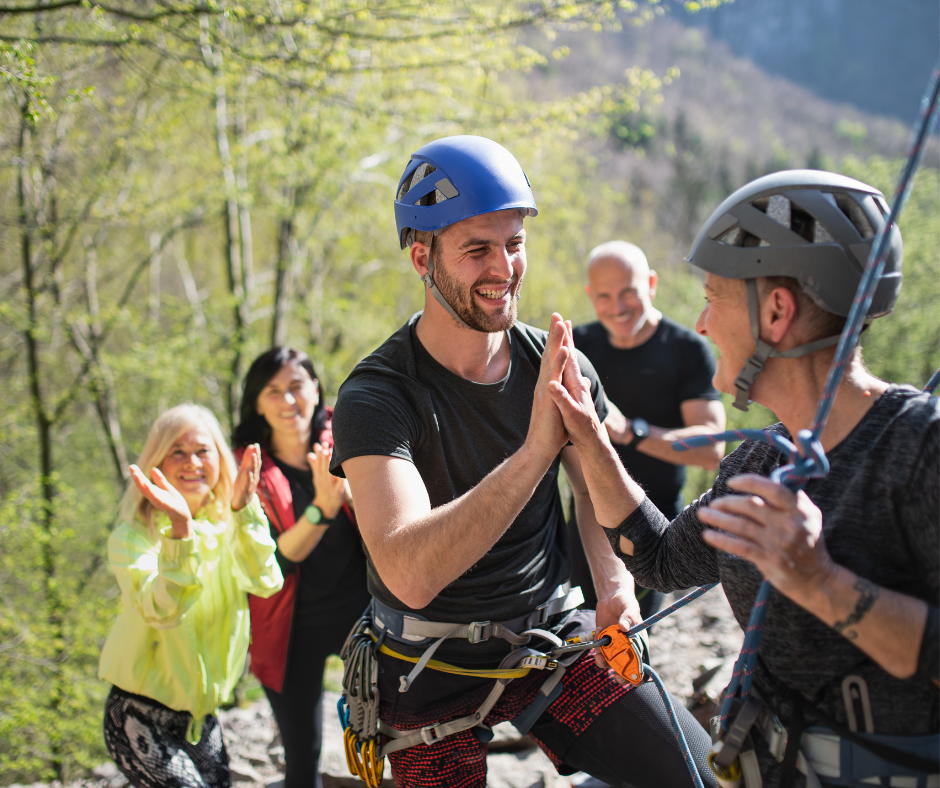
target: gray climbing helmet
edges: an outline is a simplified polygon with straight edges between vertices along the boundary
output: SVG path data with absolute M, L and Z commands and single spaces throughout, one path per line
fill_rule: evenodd
M 764 176 L 735 191 L 716 209 L 697 236 L 686 259 L 694 265 L 722 277 L 747 280 L 750 321 L 756 349 L 737 378 L 735 407 L 746 411 L 749 393 L 768 357 L 796 358 L 838 343 L 838 335 L 818 340 L 782 353 L 759 339 L 758 302 L 755 279 L 764 276 L 784 276 L 796 279 L 802 289 L 821 309 L 843 317 L 848 315 L 876 234 L 883 226 L 889 209 L 880 191 L 857 180 L 827 172 L 812 170 L 789 170 Z M 892 312 L 902 285 L 902 240 L 896 226 L 891 232 L 889 252 L 868 313 L 869 320 Z

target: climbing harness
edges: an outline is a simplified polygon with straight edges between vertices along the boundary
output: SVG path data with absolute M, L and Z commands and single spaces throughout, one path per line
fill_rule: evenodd
M 787 463 L 773 472 L 770 479 L 794 491 L 802 489 L 810 479 L 826 477 L 829 467 L 820 439 L 851 356 L 857 344 L 887 257 L 892 231 L 907 200 L 923 153 L 925 140 L 936 118 L 935 111 L 940 90 L 940 64 L 934 68 L 921 104 L 921 116 L 913 137 L 907 162 L 896 191 L 890 212 L 872 244 L 870 253 L 836 350 L 811 428 L 799 431 L 794 444 L 785 437 L 763 430 L 731 430 L 717 435 L 699 436 L 674 442 L 673 449 L 680 451 L 726 441 L 747 439 L 773 445 L 785 455 Z M 720 728 L 709 762 L 722 788 L 738 788 L 745 766 L 742 750 L 749 732 L 757 721 L 763 704 L 759 701 L 751 702 L 753 677 L 771 584 L 765 579 L 758 590 L 740 655 L 736 661 L 731 681 L 725 691 L 719 721 Z M 744 775 L 747 788 L 761 784 L 758 770 L 756 778 Z M 932 392 L 940 383 L 940 369 L 926 387 Z M 936 762 L 926 758 L 921 765 L 930 767 L 932 774 L 940 770 Z M 819 784 L 815 773 L 812 779 L 807 775 L 808 785 Z M 734 704 L 740 704 L 740 711 L 731 719 Z M 806 758 L 795 748 L 803 762 Z M 927 737 L 939 742 L 938 737 Z
M 511 721 L 521 734 L 527 733 L 544 711 L 562 692 L 561 679 L 568 667 L 590 648 L 598 648 L 615 671 L 635 687 L 651 679 L 659 689 L 669 715 L 678 732 L 679 743 L 697 788 L 704 788 L 667 693 L 650 665 L 644 632 L 654 624 L 717 585 L 702 586 L 624 633 L 615 625 L 605 628 L 594 641 L 576 635 L 564 641 L 549 631 L 538 627 L 557 614 L 573 610 L 583 602 L 581 591 L 566 584 L 558 588 L 552 598 L 530 614 L 509 622 L 495 623 L 486 621 L 458 624 L 431 621 L 387 607 L 376 599 L 353 627 L 340 653 L 344 663 L 343 692 L 337 707 L 343 734 L 348 770 L 372 788 L 381 785 L 385 755 L 420 744 L 431 746 L 447 736 L 476 727 L 481 740 L 489 741 L 493 732 L 483 723 L 510 681 L 528 675 L 533 669 L 550 672 L 531 705 Z M 379 720 L 378 653 L 415 664 L 409 676 L 401 678 L 400 692 L 408 691 L 418 674 L 426 668 L 454 675 L 496 680 L 493 687 L 479 708 L 468 716 L 410 731 L 397 730 Z M 475 643 L 499 636 L 517 647 L 494 669 L 463 668 L 430 658 L 444 639 L 459 638 Z M 422 646 L 437 638 L 420 658 L 399 653 L 387 644 L 387 639 Z M 526 646 L 533 636 L 554 646 L 544 653 Z M 528 625 L 521 633 L 512 631 Z M 381 736 L 390 738 L 383 746 Z

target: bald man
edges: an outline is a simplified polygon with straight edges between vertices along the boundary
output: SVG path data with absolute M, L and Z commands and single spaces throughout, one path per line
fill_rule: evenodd
M 681 490 L 686 478 L 685 464 L 716 470 L 725 450 L 723 444 L 677 453 L 672 448 L 672 440 L 723 431 L 726 413 L 712 382 L 716 364 L 709 344 L 693 331 L 666 317 L 652 305 L 659 280 L 639 246 L 623 241 L 611 241 L 598 246 L 588 255 L 586 292 L 596 310 L 597 321 L 573 329 L 575 346 L 591 360 L 605 389 L 611 411 L 604 424 L 626 470 L 643 486 L 654 505 L 671 521 L 682 509 Z M 578 536 L 578 528 L 568 524 L 572 540 L 572 582 L 591 589 L 590 574 Z M 661 595 L 636 589 L 644 619 L 660 608 Z

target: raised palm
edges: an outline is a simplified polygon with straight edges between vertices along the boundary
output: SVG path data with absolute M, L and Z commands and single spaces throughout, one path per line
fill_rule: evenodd
M 129 465 L 131 477 L 144 497 L 157 509 L 167 515 L 171 520 L 176 538 L 184 538 L 189 535 L 188 523 L 192 515 L 190 508 L 186 500 L 178 490 L 170 484 L 159 468 L 154 467 L 151 472 L 152 482 L 148 480 L 137 465 Z
M 255 493 L 260 480 L 261 462 L 260 445 L 251 443 L 245 450 L 233 487 L 233 494 L 230 508 L 234 511 L 238 511 L 248 504 Z

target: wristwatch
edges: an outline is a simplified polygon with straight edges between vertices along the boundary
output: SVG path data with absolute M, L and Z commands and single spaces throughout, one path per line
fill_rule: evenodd
M 332 523 L 332 519 L 324 517 L 322 510 L 317 506 L 312 503 L 306 507 L 304 515 L 308 522 L 313 525 L 319 525 L 328 526 Z
M 631 430 L 633 435 L 633 439 L 629 445 L 636 447 L 646 438 L 650 435 L 650 424 L 644 419 L 637 417 L 631 420 Z

